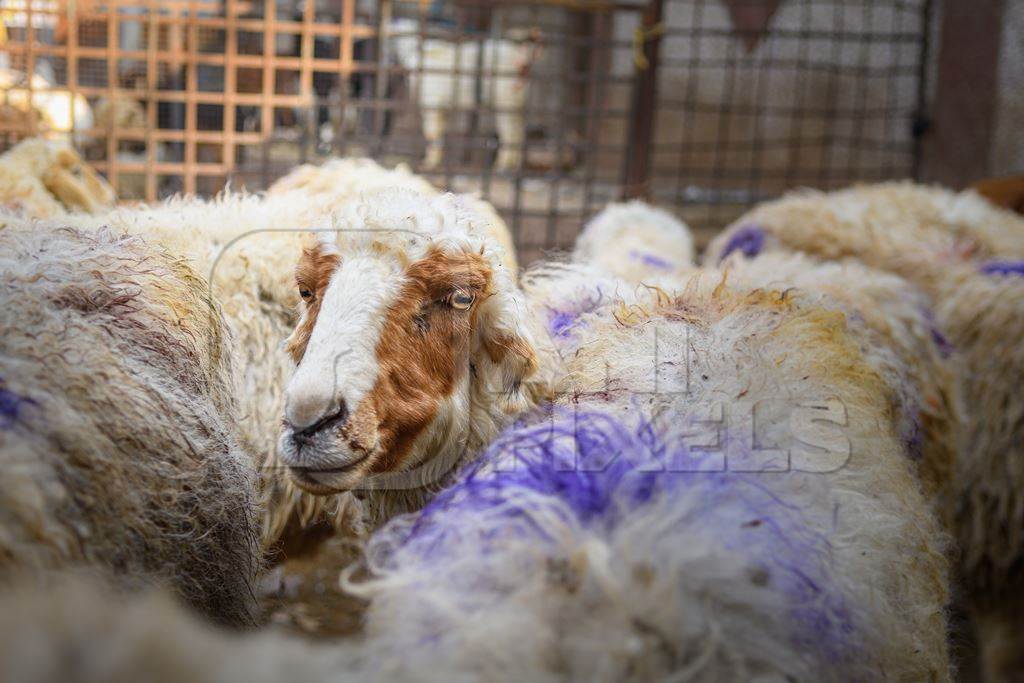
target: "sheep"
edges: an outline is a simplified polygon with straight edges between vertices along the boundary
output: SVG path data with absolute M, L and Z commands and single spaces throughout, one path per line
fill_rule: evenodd
M 842 312 L 869 365 L 903 398 L 899 434 L 921 464 L 921 476 L 938 510 L 948 515 L 954 460 L 954 424 L 961 418 L 959 394 L 948 359 L 948 343 L 937 330 L 926 298 L 904 279 L 849 260 L 838 263 L 819 263 L 801 255 L 780 253 L 750 261 L 733 258 L 727 262 L 733 284 L 789 291 L 790 295 L 804 297 L 823 307 Z M 594 265 L 630 284 L 674 289 L 695 269 L 690 230 L 668 214 L 638 201 L 627 205 L 609 205 L 578 236 L 572 259 L 586 267 L 552 278 L 549 267 L 530 274 L 527 287 L 532 298 L 543 298 L 552 337 L 565 341 L 581 313 L 580 302 L 592 306 L 607 298 L 630 299 L 632 287 L 623 287 L 590 271 Z M 561 291 L 551 292 L 548 282 L 555 283 Z
M 223 632 L 182 609 L 172 597 L 156 589 L 130 595 L 89 574 L 49 575 L 42 584 L 18 585 L 2 592 L 4 610 L 0 611 L 0 679 L 22 683 L 129 683 L 141 680 L 163 683 L 190 681 L 197 683 L 276 683 L 284 679 L 301 683 L 322 683 L 335 677 L 354 656 L 344 644 L 321 648 L 271 632 L 239 635 Z
M 1024 589 L 1014 571 L 1024 557 L 1024 452 L 1021 445 L 1024 414 L 1012 379 L 1024 369 L 1024 353 L 1017 344 L 1006 341 L 1020 336 L 1024 285 L 1017 276 L 1024 253 L 1024 219 L 990 205 L 972 192 L 956 193 L 898 183 L 828 194 L 800 194 L 757 207 L 713 242 L 705 257 L 713 262 L 732 251 L 750 258 L 766 250 L 800 250 L 821 259 L 850 257 L 905 278 L 923 291 L 934 316 L 938 338 L 951 356 L 965 415 L 957 424 L 953 501 L 954 531 L 959 542 L 959 573 L 967 589 L 965 599 L 980 632 L 985 632 L 983 665 L 995 680 L 1018 664 L 1007 652 L 1019 651 L 1019 646 L 1001 647 L 1000 642 L 1019 642 L 1020 628 L 1007 615 L 1019 614 L 1006 606 L 1018 604 Z
M 86 228 L 104 226 L 148 237 L 190 260 L 209 280 L 213 296 L 220 302 L 237 348 L 239 427 L 243 449 L 252 454 L 264 473 L 263 543 L 268 550 L 303 542 L 309 532 L 326 527 L 347 536 L 363 536 L 378 516 L 348 492 L 316 497 L 294 485 L 276 454 L 281 420 L 285 413 L 284 390 L 295 365 L 281 346 L 294 329 L 301 300 L 294 276 L 309 229 L 331 227 L 330 215 L 351 206 L 365 212 L 392 200 L 387 196 L 362 200 L 358 174 L 349 186 L 354 196 L 350 201 L 328 197 L 326 202 L 312 201 L 308 195 L 291 192 L 272 193 L 265 198 L 228 193 L 211 202 L 178 198 L 156 206 L 116 209 L 98 217 L 76 217 L 76 225 Z M 465 232 L 477 249 L 483 248 L 494 273 L 494 311 L 507 304 L 511 310 L 520 296 L 513 275 L 502 265 L 503 251 L 491 237 L 488 216 L 479 212 L 478 200 L 448 196 L 427 197 L 408 190 L 394 192 L 397 209 L 380 229 L 432 231 L 442 219 L 454 236 Z M 481 377 L 474 384 L 474 399 L 486 405 L 517 405 L 523 391 L 540 393 L 543 389 L 520 383 L 532 370 L 529 363 L 518 364 L 519 351 L 527 358 L 533 345 L 524 342 L 505 362 L 480 361 Z M 515 310 L 479 321 L 479 329 L 504 330 L 497 325 L 510 324 L 509 340 L 521 338 L 514 324 Z M 508 382 L 511 394 L 486 397 L 487 387 Z M 502 350 L 492 344 L 488 351 L 499 356 Z M 436 202 L 437 216 L 431 214 L 430 201 Z M 377 182 L 372 173 L 364 175 L 368 182 Z M 352 219 L 345 226 L 359 225 L 359 219 Z
M 360 158 L 334 158 L 319 166 L 308 164 L 300 166 L 273 184 L 268 191 L 269 195 L 297 192 L 302 192 L 327 207 L 349 200 L 361 193 L 390 188 L 405 188 L 427 196 L 435 196 L 441 193 L 425 179 L 412 173 L 405 164 L 397 164 L 394 169 L 386 169 L 370 159 Z M 502 261 L 509 273 L 518 274 L 518 266 L 515 247 L 511 233 L 503 220 L 490 203 L 475 197 L 471 199 L 475 209 L 487 218 L 486 231 L 503 249 Z
M 63 227 L 63 223 L 34 223 L 0 213 L 0 296 L 4 313 L 0 318 L 0 457 L 5 475 L 0 479 L 0 573 L 6 581 L 25 573 L 83 565 L 103 569 L 127 584 L 164 582 L 205 615 L 224 624 L 247 625 L 254 620 L 253 585 L 259 565 L 255 472 L 237 445 L 230 420 L 233 413 L 229 340 L 205 282 L 184 260 L 139 239 L 108 230 L 86 231 Z
M 892 264 L 906 253 L 925 249 L 951 261 L 1000 257 L 1024 260 L 1024 237 L 1020 217 L 994 206 L 973 191 L 957 193 L 906 182 L 895 182 L 860 187 L 829 193 L 803 190 L 758 206 L 736 221 L 710 244 L 704 256 L 705 263 L 717 263 L 730 253 L 738 250 L 751 258 L 761 251 L 779 247 L 808 252 L 820 258 L 832 260 L 849 256 L 876 267 L 892 270 Z
M 573 254 L 574 260 L 596 264 L 612 274 L 632 283 L 650 282 L 653 278 L 680 278 L 694 269 L 695 263 L 693 243 L 689 228 L 668 212 L 636 200 L 631 202 L 610 204 L 588 223 L 577 238 Z
M 736 287 L 714 272 L 694 275 L 675 296 L 639 287 L 628 302 L 614 299 L 587 308 L 574 332 L 586 338 L 567 359 L 570 385 L 554 406 L 505 429 L 480 458 L 453 457 L 471 462 L 419 513 L 394 518 L 369 539 L 365 581 L 347 568 L 344 585 L 370 602 L 364 639 L 338 648 L 336 668 L 358 679 L 515 680 L 846 680 L 852 679 L 950 680 L 943 608 L 948 598 L 946 538 L 931 514 L 896 429 L 900 398 L 866 362 L 841 313 L 766 288 Z M 419 234 L 349 232 L 306 248 L 297 276 L 307 306 L 288 347 L 303 359 L 288 387 L 281 454 L 304 486 L 331 489 L 395 482 L 383 473 L 417 462 L 421 438 L 397 454 L 386 425 L 405 416 L 395 402 L 430 398 L 417 382 L 402 382 L 403 395 L 378 403 L 387 413 L 366 416 L 365 401 L 350 398 L 362 385 L 377 393 L 388 368 L 366 382 L 367 351 L 344 341 L 387 294 L 397 303 L 422 286 L 429 309 L 392 304 L 376 332 L 375 362 L 385 366 L 412 335 L 450 337 L 461 310 L 479 328 L 459 332 L 480 337 L 481 352 L 465 341 L 476 370 L 463 376 L 500 382 L 501 397 L 488 396 L 490 408 L 522 410 L 522 380 L 491 366 L 511 360 L 528 367 L 517 340 L 502 340 L 503 355 L 493 359 L 487 338 L 509 331 L 486 306 L 500 304 L 502 315 L 523 315 L 524 302 L 509 291 L 484 298 L 475 291 L 486 268 L 497 278 L 500 266 L 455 198 L 389 192 L 349 206 L 336 217 L 336 227 L 370 230 L 412 217 Z M 464 427 L 490 434 L 445 434 L 449 443 L 485 444 L 509 419 L 490 413 Z M 348 400 L 347 414 L 318 420 L 316 372 L 344 380 L 329 387 L 329 409 L 338 406 L 336 392 Z M 458 288 L 424 286 L 423 266 L 439 258 L 465 260 L 440 276 L 457 279 Z M 291 656 L 272 641 L 261 641 L 255 680 Z M 398 372 L 443 366 L 446 354 L 424 358 L 422 342 L 419 356 L 403 357 Z M 244 660 L 247 641 L 217 644 L 218 661 Z M 91 650 L 130 658 L 114 630 L 114 646 L 90 638 Z M 287 670 L 303 678 L 320 664 L 316 654 Z M 434 422 L 419 433 L 461 428 L 436 422 L 449 408 L 439 402 Z M 347 455 L 370 436 L 369 464 Z M 323 429 L 297 435 L 295 420 L 311 418 Z M 338 359 L 341 372 L 323 372 L 323 357 Z M 572 276 L 585 267 L 568 264 L 549 272 Z M 379 504 L 398 491 L 368 490 Z M 177 628 L 164 628 L 160 642 L 175 641 Z M 34 603 L 19 621 L 33 623 Z M 341 472 L 339 460 L 356 466 Z M 514 319 L 519 334 L 529 327 Z
M 589 308 L 573 331 L 585 339 L 567 359 L 570 387 L 549 411 L 529 418 L 502 433 L 486 452 L 417 515 L 397 518 L 370 539 L 365 556 L 369 579 L 343 578 L 351 590 L 369 600 L 363 651 L 371 661 L 386 661 L 394 679 L 421 672 L 437 680 L 950 680 L 944 608 L 949 597 L 947 538 L 930 509 L 895 423 L 900 400 L 864 359 L 841 314 L 772 290 L 731 286 L 720 272 L 696 273 L 674 296 L 653 291 Z
M 962 421 L 964 408 L 953 367 L 949 343 L 938 329 L 927 297 L 903 278 L 848 259 L 836 262 L 819 262 L 801 253 L 768 253 L 754 260 L 733 258 L 726 261 L 730 282 L 745 286 L 787 290 L 789 295 L 806 299 L 819 306 L 844 313 L 851 337 L 858 343 L 868 365 L 900 396 L 902 408 L 898 424 L 898 432 L 911 457 L 919 463 L 921 478 L 938 513 L 949 522 L 953 505 L 952 489 L 956 459 L 957 425 Z
M 547 385 L 527 382 L 537 373 L 539 341 L 513 276 L 502 264 L 500 248 L 487 234 L 485 219 L 468 200 L 450 194 L 431 198 L 401 189 L 366 194 L 361 200 L 346 205 L 334 217 L 334 235 L 305 249 L 296 271 L 296 287 L 304 301 L 301 316 L 286 346 L 297 366 L 284 391 L 284 423 L 277 453 L 293 484 L 319 496 L 349 490 L 363 502 L 370 529 L 400 512 L 418 508 L 464 459 L 474 456 L 516 415 L 534 404 Z
M 367 580 L 346 569 L 343 584 L 370 601 L 364 638 L 315 651 L 271 635 L 229 641 L 202 630 L 194 648 L 179 616 L 131 606 L 125 616 L 111 619 L 106 602 L 70 612 L 46 597 L 25 596 L 0 618 L 0 633 L 19 623 L 11 639 L 40 623 L 59 622 L 35 647 L 43 653 L 24 665 L 64 661 L 47 653 L 74 651 L 88 643 L 89 661 L 131 678 L 173 650 L 176 668 L 199 680 L 260 680 L 283 671 L 300 680 L 324 680 L 339 670 L 359 680 L 875 680 L 950 680 L 943 607 L 949 595 L 944 535 L 927 507 L 895 425 L 897 396 L 867 364 L 839 313 L 763 288 L 733 287 L 718 272 L 697 273 L 675 297 L 647 289 L 626 305 L 614 299 L 589 311 L 577 331 L 588 339 L 569 360 L 571 388 L 550 408 L 512 425 L 419 513 L 393 519 L 371 537 L 366 555 Z M 392 198 L 342 217 L 371 226 L 398 203 Z M 330 295 L 319 292 L 322 313 L 331 311 Z
M 524 109 L 529 93 L 529 68 L 537 58 L 538 48 L 534 37 L 518 40 L 488 38 L 476 41 L 454 43 L 446 40 L 421 36 L 417 21 L 399 18 L 391 23 L 391 36 L 398 60 L 409 73 L 423 120 L 423 133 L 428 145 L 422 167 L 432 170 L 442 163 L 445 122 L 452 108 L 471 110 L 488 104 L 495 109 L 495 122 L 499 139 L 499 148 L 495 163 L 497 170 L 515 170 L 521 165 L 525 133 Z M 476 72 L 478 63 L 485 65 L 478 93 Z
M 114 203 L 116 198 L 108 183 L 85 163 L 73 149 L 62 143 L 35 138 L 23 141 L 0 156 L 0 205 L 7 209 L 21 211 L 28 217 L 45 218 L 61 215 L 69 211 L 97 212 Z
M 87 100 L 81 95 L 76 94 L 72 95 L 68 90 L 57 87 L 42 74 L 36 73 L 29 79 L 25 74 L 9 68 L 0 68 L 0 95 L 4 104 L 13 109 L 24 113 L 39 121 L 47 134 L 68 140 L 72 131 L 84 131 L 93 128 L 93 115 Z

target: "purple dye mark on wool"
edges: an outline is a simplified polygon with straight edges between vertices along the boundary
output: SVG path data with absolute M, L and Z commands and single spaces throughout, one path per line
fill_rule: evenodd
M 902 436 L 902 441 L 904 445 L 907 456 L 913 461 L 920 461 L 923 456 L 923 439 L 922 426 L 919 418 L 915 415 L 911 420 L 909 428 Z
M 574 328 L 579 324 L 581 315 L 596 310 L 605 299 L 599 286 L 593 296 L 589 293 L 578 300 L 568 303 L 566 310 L 548 307 L 548 330 L 554 339 L 565 341 L 572 338 Z
M 933 342 L 938 349 L 941 357 L 945 359 L 949 358 L 955 350 L 954 346 L 943 334 L 937 327 L 932 327 L 930 331 Z
M 930 308 L 921 306 L 921 311 L 929 327 L 931 338 L 943 359 L 947 359 L 955 352 L 955 347 L 948 340 L 939 328 L 938 324 Z
M 738 250 L 742 252 L 745 257 L 752 258 L 758 255 L 764 247 L 765 237 L 764 229 L 756 225 L 744 225 L 737 230 L 729 239 L 724 249 L 719 261 L 720 263 L 733 252 Z
M 858 656 L 859 640 L 853 615 L 834 576 L 830 538 L 818 531 L 811 511 L 779 495 L 782 478 L 806 475 L 776 473 L 769 477 L 733 472 L 674 472 L 650 468 L 651 462 L 676 447 L 650 421 L 640 418 L 631 424 L 604 412 L 557 409 L 542 416 L 532 415 L 506 430 L 477 461 L 462 471 L 455 484 L 437 495 L 423 510 L 396 546 L 403 562 L 423 563 L 433 573 L 446 571 L 445 555 L 469 541 L 484 559 L 477 573 L 458 577 L 483 586 L 494 586 L 487 572 L 512 538 L 535 543 L 539 552 L 563 553 L 565 539 L 550 536 L 550 525 L 536 521 L 557 516 L 571 529 L 583 527 L 600 538 L 611 534 L 653 504 L 663 518 L 664 548 L 702 538 L 727 550 L 751 568 L 764 590 L 776 593 L 787 607 L 786 625 L 793 643 L 832 662 L 851 661 Z M 837 505 L 826 512 L 835 529 L 841 516 Z
M 667 271 L 673 269 L 673 264 L 668 261 L 648 252 L 643 252 L 636 250 L 629 251 L 629 258 L 633 260 L 638 260 L 645 265 L 654 268 Z
M 566 311 L 560 311 L 553 309 L 549 309 L 549 316 L 548 327 L 551 334 L 555 338 L 564 340 L 569 339 L 572 335 L 572 330 L 575 326 L 579 317 L 578 313 Z
M 0 429 L 8 429 L 12 428 L 20 413 L 23 406 L 28 405 L 37 405 L 36 401 L 30 398 L 20 396 L 4 388 L 2 379 L 0 379 Z
M 996 260 L 986 262 L 980 266 L 980 272 L 987 275 L 1020 276 L 1024 276 L 1024 261 L 1009 261 Z

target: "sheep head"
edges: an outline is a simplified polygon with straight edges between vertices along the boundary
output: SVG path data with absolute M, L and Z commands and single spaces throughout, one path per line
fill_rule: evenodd
M 43 173 L 41 179 L 48 191 L 70 210 L 79 210 L 89 213 L 95 213 L 115 203 L 116 197 L 110 185 L 73 150 L 69 148 L 64 148 L 57 151 L 52 163 Z
M 513 416 L 531 405 L 524 382 L 536 369 L 535 347 L 524 318 L 527 308 L 510 272 L 502 266 L 498 247 L 485 236 L 485 220 L 469 203 L 452 195 L 429 198 L 413 192 L 388 190 L 365 196 L 336 215 L 334 229 L 319 232 L 320 240 L 305 249 L 296 271 L 296 282 L 302 301 L 299 321 L 286 346 L 297 366 L 285 392 L 285 411 L 278 456 L 295 484 L 309 492 L 324 495 L 357 488 L 416 488 L 438 482 L 464 455 L 495 434 Z

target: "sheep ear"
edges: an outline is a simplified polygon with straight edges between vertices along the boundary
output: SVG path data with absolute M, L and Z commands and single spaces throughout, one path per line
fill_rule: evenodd
M 515 414 L 532 407 L 531 393 L 525 382 L 538 370 L 536 347 L 528 320 L 529 308 L 522 294 L 511 280 L 506 281 L 481 304 L 478 313 L 477 325 L 479 345 L 474 360 L 475 371 L 483 389 L 497 399 L 497 405 L 507 414 Z

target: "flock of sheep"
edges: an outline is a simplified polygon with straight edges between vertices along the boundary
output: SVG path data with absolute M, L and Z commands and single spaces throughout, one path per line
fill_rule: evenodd
M 670 214 L 638 202 L 610 206 L 583 228 L 572 253 L 518 272 L 513 244 L 498 214 L 479 198 L 443 194 L 407 170 L 347 159 L 295 170 L 263 195 L 225 194 L 213 200 L 179 198 L 155 205 L 114 207 L 110 189 L 68 150 L 29 140 L 0 158 L 0 463 L 1 679 L 14 681 L 247 680 L 949 681 L 958 675 L 964 616 L 977 638 L 984 680 L 1012 680 L 1024 670 L 1020 633 L 1024 612 L 1024 403 L 1018 395 L 1024 362 L 1024 220 L 974 195 L 896 182 L 825 194 L 803 190 L 757 207 L 720 233 L 697 264 L 689 231 Z M 313 556 L 337 540 L 349 550 L 320 557 L 358 611 L 358 632 L 315 642 L 262 622 L 259 585 L 282 553 Z

